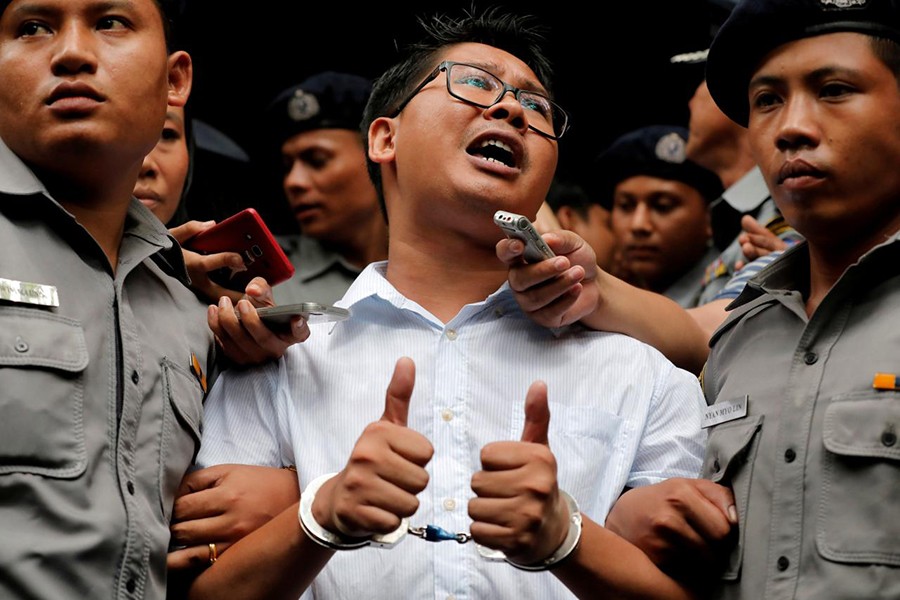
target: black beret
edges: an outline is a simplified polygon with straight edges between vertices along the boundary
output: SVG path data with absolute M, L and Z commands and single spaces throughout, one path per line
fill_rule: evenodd
M 711 46 L 707 60 L 706 78 L 711 95 L 723 112 L 736 122 L 746 127 L 749 117 L 748 85 L 754 71 L 766 54 L 785 43 L 813 36 L 838 32 L 856 32 L 900 41 L 900 0 L 742 0 L 719 30 Z
M 363 114 L 372 86 L 371 80 L 354 74 L 327 71 L 313 75 L 297 85 L 288 88 L 279 93 L 266 109 L 266 137 L 279 147 L 288 139 L 299 133 L 311 130 L 330 128 L 359 130 Z
M 652 125 L 626 133 L 614 141 L 595 161 L 597 184 L 594 190 L 599 203 L 611 209 L 615 187 L 621 182 L 638 174 L 682 182 L 698 190 L 708 202 L 720 196 L 723 190 L 719 177 L 711 171 L 687 159 L 685 149 L 688 132 L 684 127 L 665 125 Z

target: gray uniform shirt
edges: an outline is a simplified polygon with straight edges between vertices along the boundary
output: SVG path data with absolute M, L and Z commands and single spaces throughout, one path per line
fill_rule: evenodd
M 0 141 L 0 298 L 0 402 L 0 598 L 93 599 L 165 598 L 165 560 L 170 537 L 169 524 L 175 491 L 199 447 L 203 390 L 200 373 L 207 374 L 215 345 L 205 317 L 205 307 L 172 272 L 186 278 L 180 250 L 151 212 L 134 199 L 129 210 L 115 276 L 99 246 L 66 210 L 53 200 L 32 172 Z M 55 287 L 58 307 L 35 304 L 40 289 L 47 298 Z M 23 286 L 19 282 L 42 284 L 42 288 Z
M 273 287 L 273 293 L 276 304 L 281 305 L 305 302 L 317 302 L 325 304 L 333 304 L 341 298 L 362 270 L 345 261 L 341 256 L 323 247 L 317 240 L 301 235 L 278 236 L 279 242 L 295 268 L 295 274 L 288 280 Z
M 734 599 L 900 599 L 900 445 L 897 441 L 900 418 L 900 381 L 900 335 L 892 325 L 900 312 L 900 245 L 897 234 L 848 269 L 809 320 L 806 316 L 803 297 L 809 281 L 808 245 L 799 243 L 749 281 L 726 321 L 711 339 L 711 353 L 702 380 L 710 408 L 709 419 L 723 421 L 711 427 L 702 476 L 733 487 L 739 518 L 739 542 L 716 597 Z M 875 378 L 881 372 L 888 384 Z

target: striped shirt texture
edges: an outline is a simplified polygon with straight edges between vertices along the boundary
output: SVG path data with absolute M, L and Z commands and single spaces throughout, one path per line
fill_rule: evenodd
M 467 305 L 446 325 L 413 301 L 403 297 L 385 278 L 386 262 L 367 266 L 339 304 L 353 311 L 348 321 L 312 325 L 308 341 L 292 346 L 280 361 L 254 369 L 229 371 L 220 376 L 207 401 L 200 466 L 228 463 L 297 466 L 301 486 L 322 474 L 341 470 L 364 427 L 382 415 L 386 388 L 398 357 L 411 356 L 417 367 L 408 425 L 430 439 L 435 453 L 427 468 L 431 478 L 410 525 L 433 524 L 452 532 L 469 532 L 468 501 L 473 495 L 469 480 L 480 467 L 479 451 L 488 442 L 520 439 L 524 423 L 524 400 L 529 385 L 537 379 L 547 382 L 550 412 L 549 444 L 557 460 L 559 485 L 576 499 L 583 513 L 601 524 L 623 488 L 652 484 L 670 477 L 698 477 L 707 434 L 699 426 L 706 405 L 696 376 L 674 366 L 652 347 L 620 334 L 587 330 L 579 325 L 552 330 L 537 326 L 520 311 L 507 284 L 483 301 Z M 474 543 L 430 543 L 409 535 L 392 550 L 372 548 L 336 553 L 303 597 L 336 599 L 381 598 L 570 598 L 574 596 L 550 573 L 524 573 L 502 562 L 490 562 L 479 556 Z

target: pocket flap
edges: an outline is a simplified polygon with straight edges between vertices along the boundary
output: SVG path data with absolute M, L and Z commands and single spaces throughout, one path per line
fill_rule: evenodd
M 702 469 L 703 477 L 715 482 L 720 482 L 730 475 L 734 468 L 744 460 L 755 434 L 759 429 L 763 419 L 763 415 L 753 415 L 737 421 L 730 422 L 715 426 L 709 436 L 707 450 Z M 719 434 L 727 431 L 727 435 Z
M 81 372 L 87 367 L 89 360 L 85 338 L 80 323 L 39 309 L 27 309 L 15 307 L 5 307 L 0 312 L 0 366 L 29 366 L 49 368 L 74 373 Z
M 900 442 L 897 438 L 897 433 L 900 428 L 900 398 L 892 394 L 883 398 L 857 399 L 833 402 L 826 410 L 823 429 L 824 445 L 831 452 L 838 455 L 900 460 Z

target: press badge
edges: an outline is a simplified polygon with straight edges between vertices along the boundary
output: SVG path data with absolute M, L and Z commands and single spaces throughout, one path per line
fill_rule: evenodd
M 708 407 L 705 412 L 701 424 L 701 428 L 706 428 L 726 422 L 738 419 L 746 416 L 748 407 L 749 394 L 740 399 L 728 402 L 718 403 Z
M 56 286 L 42 284 L 25 282 L 8 279 L 0 278 L 0 300 L 18 303 L 44 306 L 59 307 L 59 302 Z

